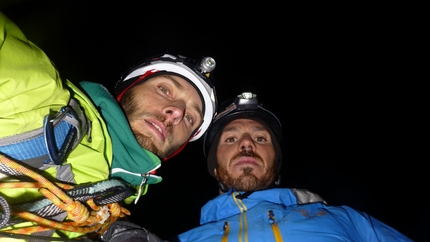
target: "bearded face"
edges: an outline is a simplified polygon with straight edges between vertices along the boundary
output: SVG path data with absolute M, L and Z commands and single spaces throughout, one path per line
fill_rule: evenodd
M 161 75 L 149 79 L 139 84 L 134 86 L 123 95 L 120 101 L 120 104 L 126 115 L 133 133 L 140 146 L 148 150 L 162 158 L 168 157 L 176 152 L 181 147 L 188 142 L 193 132 L 199 128 L 203 121 L 203 104 L 200 96 L 197 90 L 187 81 L 181 77 L 169 75 Z
M 139 117 L 148 117 L 154 119 L 160 120 L 160 122 L 165 122 L 166 118 L 162 115 L 146 111 L 141 111 L 139 108 L 139 102 L 136 98 L 137 93 L 130 91 L 124 94 L 120 102 L 121 105 L 130 123 L 131 124 L 136 123 L 139 119 Z M 132 125 L 130 127 L 137 141 L 141 147 L 146 149 L 150 151 L 156 155 L 160 157 L 167 157 L 174 153 L 180 146 L 179 145 L 173 146 L 168 149 L 164 151 L 160 148 L 156 146 L 152 139 L 153 139 L 152 135 L 148 134 L 139 130 L 136 125 Z M 171 130 L 171 124 L 167 123 L 166 125 L 168 132 Z M 168 139 L 170 139 L 173 137 L 169 134 Z M 167 141 L 171 143 L 171 139 Z
M 233 174 L 223 167 L 217 167 L 217 175 L 218 181 L 222 183 L 226 187 L 233 188 L 237 191 L 252 191 L 264 189 L 270 186 L 276 177 L 275 168 L 273 164 L 267 167 L 267 168 L 262 176 L 257 176 L 254 172 L 254 168 L 251 166 L 242 166 L 240 175 Z M 253 155 L 254 157 L 259 158 L 258 156 L 252 153 L 242 154 L 242 152 L 239 156 Z
M 213 172 L 218 181 L 227 188 L 233 188 L 238 191 L 252 191 L 268 188 L 276 178 L 275 160 L 276 156 L 270 133 L 265 126 L 255 120 L 247 119 L 235 119 L 225 126 L 220 136 L 216 152 L 217 163 L 217 167 Z

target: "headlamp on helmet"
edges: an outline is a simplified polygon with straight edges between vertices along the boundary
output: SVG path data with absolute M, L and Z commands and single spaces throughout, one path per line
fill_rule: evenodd
M 263 107 L 263 104 L 259 102 L 256 94 L 249 92 L 244 92 L 237 96 L 231 104 L 226 106 L 223 111 L 221 106 L 209 129 L 205 135 L 204 140 L 204 153 L 205 157 L 206 157 L 214 141 L 216 135 L 221 132 L 225 125 L 236 119 L 244 118 L 245 119 L 257 119 L 262 121 L 268 125 L 268 126 L 275 135 L 278 140 L 282 140 L 282 127 L 281 123 L 277 117 L 271 112 Z

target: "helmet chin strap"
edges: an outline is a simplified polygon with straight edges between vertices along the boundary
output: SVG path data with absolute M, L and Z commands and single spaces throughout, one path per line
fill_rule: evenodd
M 280 186 L 281 182 L 281 175 L 278 174 L 275 180 L 274 179 L 274 184 L 273 182 L 272 187 L 276 187 Z
M 171 155 L 167 157 L 166 157 L 162 160 L 165 161 L 171 158 L 181 152 L 190 141 L 192 139 L 200 132 L 201 132 L 201 130 L 199 127 L 195 133 L 194 131 L 194 134 L 180 147 Z
M 186 142 L 177 150 L 171 155 L 167 157 L 163 158 L 163 161 L 165 161 L 171 158 L 179 153 L 181 152 L 179 151 L 182 151 L 189 142 L 188 140 L 187 142 Z
M 217 181 L 219 189 L 224 193 L 228 192 L 230 189 L 226 188 L 226 186 L 219 181 Z

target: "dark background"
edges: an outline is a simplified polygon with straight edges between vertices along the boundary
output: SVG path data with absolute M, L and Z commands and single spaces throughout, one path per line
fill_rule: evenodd
M 130 1 L 14 1 L 2 0 L 0 9 L 21 28 L 28 38 L 44 50 L 57 66 L 62 76 L 74 82 L 85 81 L 101 82 L 109 88 L 131 66 L 148 56 L 161 53 L 182 54 L 191 57 L 211 56 L 218 62 L 214 75 L 220 102 L 244 91 L 256 92 L 262 102 L 278 115 L 283 124 L 285 154 L 282 174 L 284 187 L 306 188 L 321 195 L 329 204 L 336 205 L 345 204 L 366 212 L 377 218 L 417 241 L 429 241 L 429 199 L 427 186 L 428 138 L 428 99 L 428 73 L 422 72 L 428 65 L 428 43 L 424 33 L 428 33 L 428 13 L 424 13 L 422 6 L 410 4 L 369 5 L 339 4 L 278 4 L 263 3 L 243 5 L 223 4 L 214 2 L 189 4 L 164 2 L 160 4 Z M 150 186 L 148 193 L 129 209 L 133 212 L 130 219 L 166 239 L 198 225 L 201 206 L 218 194 L 215 181 L 206 170 L 201 141 L 189 143 L 182 153 L 164 163 L 157 173 L 163 177 L 163 182 Z

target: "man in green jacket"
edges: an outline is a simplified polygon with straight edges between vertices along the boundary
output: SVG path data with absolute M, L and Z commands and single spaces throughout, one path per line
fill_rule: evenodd
M 133 67 L 123 75 L 115 86 L 115 96 L 101 85 L 91 82 L 81 82 L 77 85 L 62 77 L 45 53 L 27 38 L 16 25 L 0 12 L 0 200 L 0 240 L 14 238 L 76 238 L 91 234 L 100 235 L 120 217 L 125 216 L 129 212 L 117 205 L 123 201 L 129 203 L 146 193 L 148 185 L 158 183 L 163 179 L 154 173 L 161 165 L 161 160 L 166 160 L 181 151 L 188 142 L 199 139 L 207 129 L 214 116 L 217 104 L 215 92 L 210 73 L 215 67 L 215 61 L 209 57 L 196 61 L 180 56 L 166 54 L 151 58 Z

